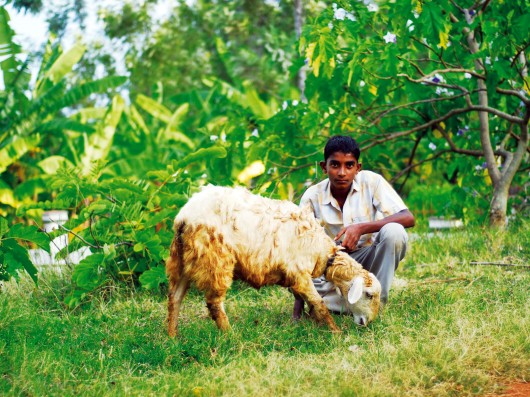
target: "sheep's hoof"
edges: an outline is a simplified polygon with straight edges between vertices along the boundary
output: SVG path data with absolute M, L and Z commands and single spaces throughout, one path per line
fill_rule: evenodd
M 292 320 L 296 322 L 300 320 L 301 319 L 304 307 L 304 301 L 301 299 L 296 298 L 294 304 L 292 318 Z
M 301 320 L 303 312 L 303 309 L 299 308 L 295 308 L 293 311 L 292 318 L 292 320 L 296 322 Z

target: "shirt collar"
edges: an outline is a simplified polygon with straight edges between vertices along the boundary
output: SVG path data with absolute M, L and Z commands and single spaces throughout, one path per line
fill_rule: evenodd
M 322 204 L 331 204 L 333 197 L 331 193 L 330 186 L 331 186 L 329 178 L 325 180 L 327 181 L 326 182 L 322 197 Z M 352 181 L 352 185 L 348 194 L 349 197 L 353 192 L 354 191 L 360 191 L 360 187 L 358 182 L 357 181 L 357 175 L 356 178 Z

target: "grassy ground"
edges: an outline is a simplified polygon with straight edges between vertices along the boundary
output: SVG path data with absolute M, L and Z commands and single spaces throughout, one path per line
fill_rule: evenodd
M 166 304 L 163 294 L 135 292 L 119 286 L 103 291 L 83 307 L 71 310 L 63 306 L 62 299 L 70 290 L 66 279 L 47 278 L 36 289 L 27 281 L 6 285 L 0 295 L 0 395 L 49 396 L 173 396 L 278 396 L 481 396 L 502 391 L 502 386 L 512 380 L 530 380 L 530 270 L 523 268 L 471 265 L 471 261 L 490 261 L 530 265 L 530 224 L 524 223 L 504 234 L 475 229 L 415 238 L 406 259 L 400 267 L 390 301 L 378 319 L 367 328 L 356 327 L 350 317 L 334 316 L 343 333 L 337 336 L 307 319 L 295 324 L 290 321 L 292 298 L 286 289 L 271 286 L 258 291 L 235 283 L 226 305 L 234 330 L 225 334 L 219 332 L 209 318 L 201 296 L 193 289 L 185 299 L 180 325 L 180 337 L 173 341 L 167 337 L 164 323 Z

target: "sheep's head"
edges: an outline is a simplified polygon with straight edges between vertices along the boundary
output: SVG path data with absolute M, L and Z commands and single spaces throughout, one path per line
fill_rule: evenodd
M 344 252 L 338 252 L 336 255 L 332 265 L 327 268 L 326 275 L 326 279 L 334 283 L 337 288 L 337 292 L 342 296 L 347 303 L 349 311 L 353 314 L 355 323 L 362 326 L 366 326 L 375 319 L 378 313 L 380 304 L 381 286 L 375 275 L 363 269 L 361 265 Z

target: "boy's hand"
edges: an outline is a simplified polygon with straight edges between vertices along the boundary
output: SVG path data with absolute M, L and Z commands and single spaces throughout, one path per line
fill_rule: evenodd
M 341 244 L 347 252 L 351 252 L 357 248 L 357 244 L 359 240 L 363 233 L 360 224 L 353 224 L 348 226 L 341 229 L 335 238 L 335 241 L 338 241 L 343 235 L 344 237 Z

